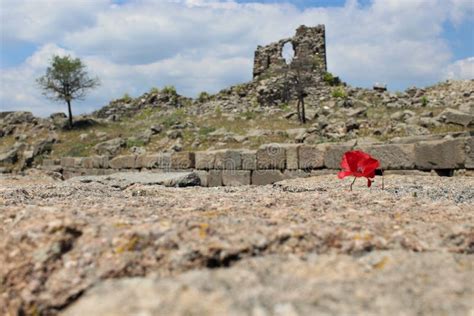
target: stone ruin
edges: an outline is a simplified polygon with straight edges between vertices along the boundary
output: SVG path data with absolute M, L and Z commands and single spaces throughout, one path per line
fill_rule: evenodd
M 290 43 L 293 49 L 294 53 L 293 61 L 298 60 L 306 60 L 312 64 L 312 75 L 317 78 L 321 78 L 327 70 L 325 30 L 325 25 L 318 25 L 314 27 L 308 27 L 303 25 L 297 28 L 295 36 L 291 38 L 284 39 L 266 46 L 258 46 L 255 52 L 253 72 L 253 79 L 258 80 L 266 76 L 271 76 L 285 69 L 288 65 L 283 55 L 283 49 L 286 44 Z

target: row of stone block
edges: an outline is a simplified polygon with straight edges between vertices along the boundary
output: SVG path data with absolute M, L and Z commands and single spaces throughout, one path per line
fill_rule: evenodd
M 287 179 L 306 177 L 311 175 L 311 171 L 299 170 L 288 170 L 282 171 L 274 169 L 270 170 L 221 170 L 214 169 L 210 170 L 200 170 L 196 171 L 201 179 L 201 185 L 207 187 L 230 186 L 255 185 L 263 185 L 270 184 Z
M 317 145 L 295 144 L 271 144 L 262 146 L 257 150 L 226 150 L 151 154 L 143 155 L 130 155 L 120 156 L 110 159 L 104 156 L 87 157 L 83 158 L 65 157 L 61 158 L 61 166 L 65 168 L 86 168 L 139 169 L 143 168 L 152 169 L 242 170 L 294 170 L 339 169 L 342 156 L 347 151 L 354 149 L 352 145 L 336 144 L 321 144 Z M 416 143 L 393 143 L 360 145 L 355 148 L 367 152 L 380 161 L 382 169 L 391 170 L 402 170 L 417 169 L 421 170 L 442 169 L 474 169 L 474 137 L 464 137 L 427 141 L 423 141 Z

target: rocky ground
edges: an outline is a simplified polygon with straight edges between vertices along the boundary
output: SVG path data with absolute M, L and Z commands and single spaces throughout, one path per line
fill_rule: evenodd
M 161 186 L 136 184 L 125 187 L 113 187 L 106 184 L 55 180 L 47 175 L 31 174 L 25 177 L 8 175 L 0 180 L 0 314 L 5 315 L 332 315 L 473 315 L 474 308 L 474 177 L 386 176 L 384 191 L 379 178 L 370 190 L 362 180 L 357 182 L 352 192 L 348 191 L 350 180 L 342 181 L 331 175 L 285 181 L 266 186 L 169 188 Z

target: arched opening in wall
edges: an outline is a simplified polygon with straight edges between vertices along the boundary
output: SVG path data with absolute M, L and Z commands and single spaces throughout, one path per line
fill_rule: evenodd
M 294 57 L 295 53 L 293 48 L 293 44 L 290 42 L 286 42 L 288 43 L 285 43 L 282 49 L 282 56 L 285 60 L 286 64 L 288 64 L 289 65 L 292 61 Z

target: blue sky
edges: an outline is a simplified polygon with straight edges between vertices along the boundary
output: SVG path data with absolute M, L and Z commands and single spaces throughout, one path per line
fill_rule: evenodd
M 64 110 L 64 106 L 45 99 L 35 85 L 34 79 L 43 73 L 52 54 L 68 54 L 79 57 L 86 63 L 91 73 L 100 77 L 103 84 L 84 101 L 74 104 L 75 113 L 89 112 L 126 93 L 137 96 L 155 86 L 175 85 L 180 93 L 193 97 L 201 91 L 216 92 L 229 85 L 251 80 L 254 47 L 293 35 L 296 27 L 301 24 L 311 25 L 326 24 L 329 70 L 353 86 L 369 87 L 375 82 L 384 82 L 393 90 L 401 90 L 414 85 L 423 86 L 447 79 L 473 79 L 474 72 L 474 0 L 297 0 L 291 1 L 265 0 L 0 0 L 0 110 L 29 110 L 40 116 Z

